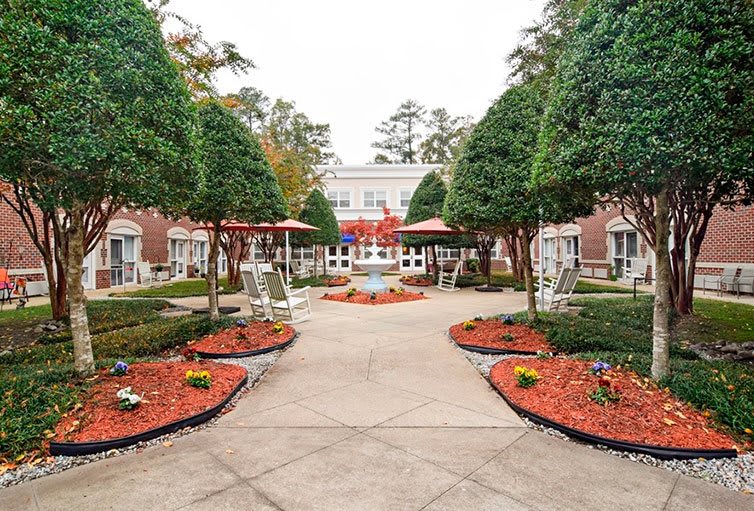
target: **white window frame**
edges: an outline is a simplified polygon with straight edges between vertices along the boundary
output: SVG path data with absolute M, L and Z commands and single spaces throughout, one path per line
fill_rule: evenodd
M 491 259 L 494 260 L 501 260 L 502 258 L 502 245 L 500 240 L 496 240 L 496 241 L 491 250 Z
M 411 199 L 415 192 L 415 188 L 400 188 L 398 191 L 398 207 L 403 208 L 409 208 Z M 405 192 L 408 194 L 408 198 L 406 199 L 404 197 Z M 403 203 L 404 200 L 407 200 L 405 206 Z
M 553 274 L 557 272 L 557 238 L 551 235 L 544 238 L 543 256 L 545 273 L 549 274 Z
M 350 189 L 342 189 L 335 188 L 331 189 L 327 189 L 326 196 L 331 205 L 334 209 L 349 209 L 353 208 L 352 193 Z M 335 198 L 331 198 L 331 194 L 335 194 Z M 347 205 L 342 204 L 347 201 Z
M 610 233 L 610 241 L 611 263 L 615 271 L 615 275 L 619 278 L 624 278 L 624 268 L 631 268 L 632 263 L 632 259 L 639 257 L 640 252 L 641 238 L 638 232 L 634 229 L 629 229 L 625 230 L 617 230 Z M 630 254 L 628 248 L 628 235 L 636 237 L 635 248 L 636 246 L 635 254 Z M 618 254 L 617 245 L 619 236 L 623 236 L 622 250 Z M 615 264 L 620 260 L 622 264 Z
M 568 265 L 570 259 L 574 259 L 578 261 L 580 257 L 581 241 L 579 235 L 574 234 L 572 235 L 561 236 L 562 249 L 563 255 L 562 253 L 563 264 Z M 571 246 L 571 252 L 574 253 L 569 253 L 569 242 Z
M 461 249 L 457 248 L 445 248 L 441 246 L 438 246 L 438 259 L 444 260 L 455 260 L 460 258 L 461 253 Z
M 368 189 L 362 189 L 361 194 L 362 207 L 365 209 L 381 209 L 385 207 L 389 208 L 390 206 L 389 193 L 387 189 L 383 188 L 372 188 Z M 378 199 L 377 194 L 380 193 L 384 193 L 384 205 L 378 205 L 378 201 L 380 201 L 383 199 Z M 372 205 L 368 205 L 366 194 L 373 194 L 373 198 L 371 199 Z
M 291 248 L 291 254 L 290 256 L 291 260 L 314 260 L 314 246 L 307 246 L 305 247 L 295 247 Z
M 209 244 L 207 240 L 201 239 L 194 239 L 192 245 L 193 264 L 195 269 L 198 268 L 200 274 L 206 274 L 208 269 L 208 254 Z M 203 254 L 202 251 L 202 246 L 203 248 Z M 203 255 L 203 257 L 199 256 Z

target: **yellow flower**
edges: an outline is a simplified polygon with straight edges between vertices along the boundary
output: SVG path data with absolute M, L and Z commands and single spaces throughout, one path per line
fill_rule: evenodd
M 516 366 L 514 369 L 514 374 L 515 376 L 519 376 L 525 373 L 526 369 L 525 368 L 520 366 Z
M 208 378 L 210 377 L 210 373 L 209 372 L 205 370 L 200 373 L 200 377 L 203 378 Z
M 187 370 L 186 374 L 186 378 L 190 378 L 192 376 L 193 372 L 192 370 Z
M 751 435 L 753 432 L 751 428 L 746 428 L 745 427 L 744 432 L 747 434 Z

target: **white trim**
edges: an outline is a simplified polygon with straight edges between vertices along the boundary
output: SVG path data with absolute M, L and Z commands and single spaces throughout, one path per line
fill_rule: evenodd
M 742 268 L 754 268 L 754 263 L 730 263 L 700 262 L 696 262 L 696 268 L 700 268 L 723 269 L 729 269 L 741 267 Z
M 636 231 L 638 232 L 636 228 L 628 222 L 622 217 L 617 217 L 606 223 L 605 228 L 606 232 L 610 232 L 611 233 L 615 232 Z M 635 217 L 631 216 L 627 216 L 631 221 L 635 223 Z
M 109 222 L 105 231 L 108 234 L 114 234 L 134 236 L 143 236 L 143 228 L 138 224 L 132 221 L 123 219 L 114 219 Z
M 167 231 L 167 239 L 176 239 L 189 240 L 191 237 L 190 232 L 186 229 L 182 227 L 173 227 Z
M 409 205 L 414 193 L 415 193 L 416 189 L 415 187 L 404 186 L 397 188 L 396 197 L 397 199 L 395 203 L 399 208 L 408 209 Z M 402 199 L 400 194 L 405 191 L 410 192 L 409 203 L 405 207 L 401 203 Z
M 437 164 L 429 165 L 396 165 L 390 164 L 388 165 L 321 165 L 315 166 L 317 173 L 324 174 L 322 179 L 356 179 L 385 178 L 422 179 L 428 172 L 439 170 L 442 166 Z
M 579 225 L 571 223 L 564 225 L 559 229 L 558 233 L 560 237 L 565 237 L 580 236 L 582 233 L 582 229 Z

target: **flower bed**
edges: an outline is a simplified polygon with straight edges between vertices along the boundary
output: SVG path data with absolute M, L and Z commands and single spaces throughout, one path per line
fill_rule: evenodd
M 641 452 L 662 458 L 730 457 L 737 455 L 732 437 L 713 429 L 706 416 L 680 401 L 667 391 L 660 390 L 649 380 L 641 378 L 631 371 L 618 368 L 591 374 L 592 362 L 560 358 L 539 359 L 529 358 L 510 358 L 497 363 L 490 371 L 490 381 L 512 407 L 534 421 L 560 430 L 577 438 L 624 450 Z M 529 382 L 533 374 L 535 382 L 526 388 L 520 381 Z
M 218 413 L 236 392 L 242 388 L 247 378 L 247 371 L 241 366 L 204 361 L 200 362 L 148 362 L 132 364 L 122 376 L 112 375 L 110 369 L 102 369 L 96 381 L 81 398 L 82 405 L 65 415 L 56 426 L 50 446 L 50 454 L 88 454 L 121 447 L 160 436 L 207 420 Z M 208 371 L 212 382 L 209 388 L 193 387 L 187 380 L 187 371 Z M 123 403 L 124 396 L 135 395 L 141 398 L 137 403 Z M 121 392 L 130 387 L 131 392 Z
M 474 320 L 472 328 L 465 327 L 463 322 L 450 327 L 449 332 L 453 340 L 461 347 L 468 350 L 494 354 L 535 354 L 539 352 L 554 352 L 554 348 L 546 341 L 544 334 L 522 324 L 507 324 L 499 319 L 490 319 L 486 320 Z
M 423 294 L 410 292 L 402 290 L 396 290 L 388 292 L 374 293 L 369 293 L 356 290 L 352 288 L 345 292 L 334 294 L 326 294 L 320 298 L 324 300 L 336 301 L 350 303 L 372 305 L 378 305 L 407 302 L 428 299 Z
M 399 279 L 402 284 L 406 285 L 422 287 L 428 287 L 433 285 L 432 279 L 423 278 L 419 278 L 412 276 L 404 276 Z
M 296 329 L 280 322 L 263 321 L 249 321 L 239 320 L 233 328 L 225 329 L 207 336 L 200 340 L 187 346 L 188 359 L 193 352 L 203 358 L 224 358 L 252 356 L 284 348 L 292 342 L 296 334 Z
M 328 287 L 335 287 L 347 285 L 351 280 L 348 276 L 337 276 L 324 281 Z

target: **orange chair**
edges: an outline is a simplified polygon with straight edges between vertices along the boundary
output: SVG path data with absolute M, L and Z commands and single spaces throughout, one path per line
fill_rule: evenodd
M 4 268 L 0 268 L 0 302 L 10 302 L 12 298 L 12 293 L 14 289 L 14 284 L 10 281 L 9 277 L 8 270 Z

